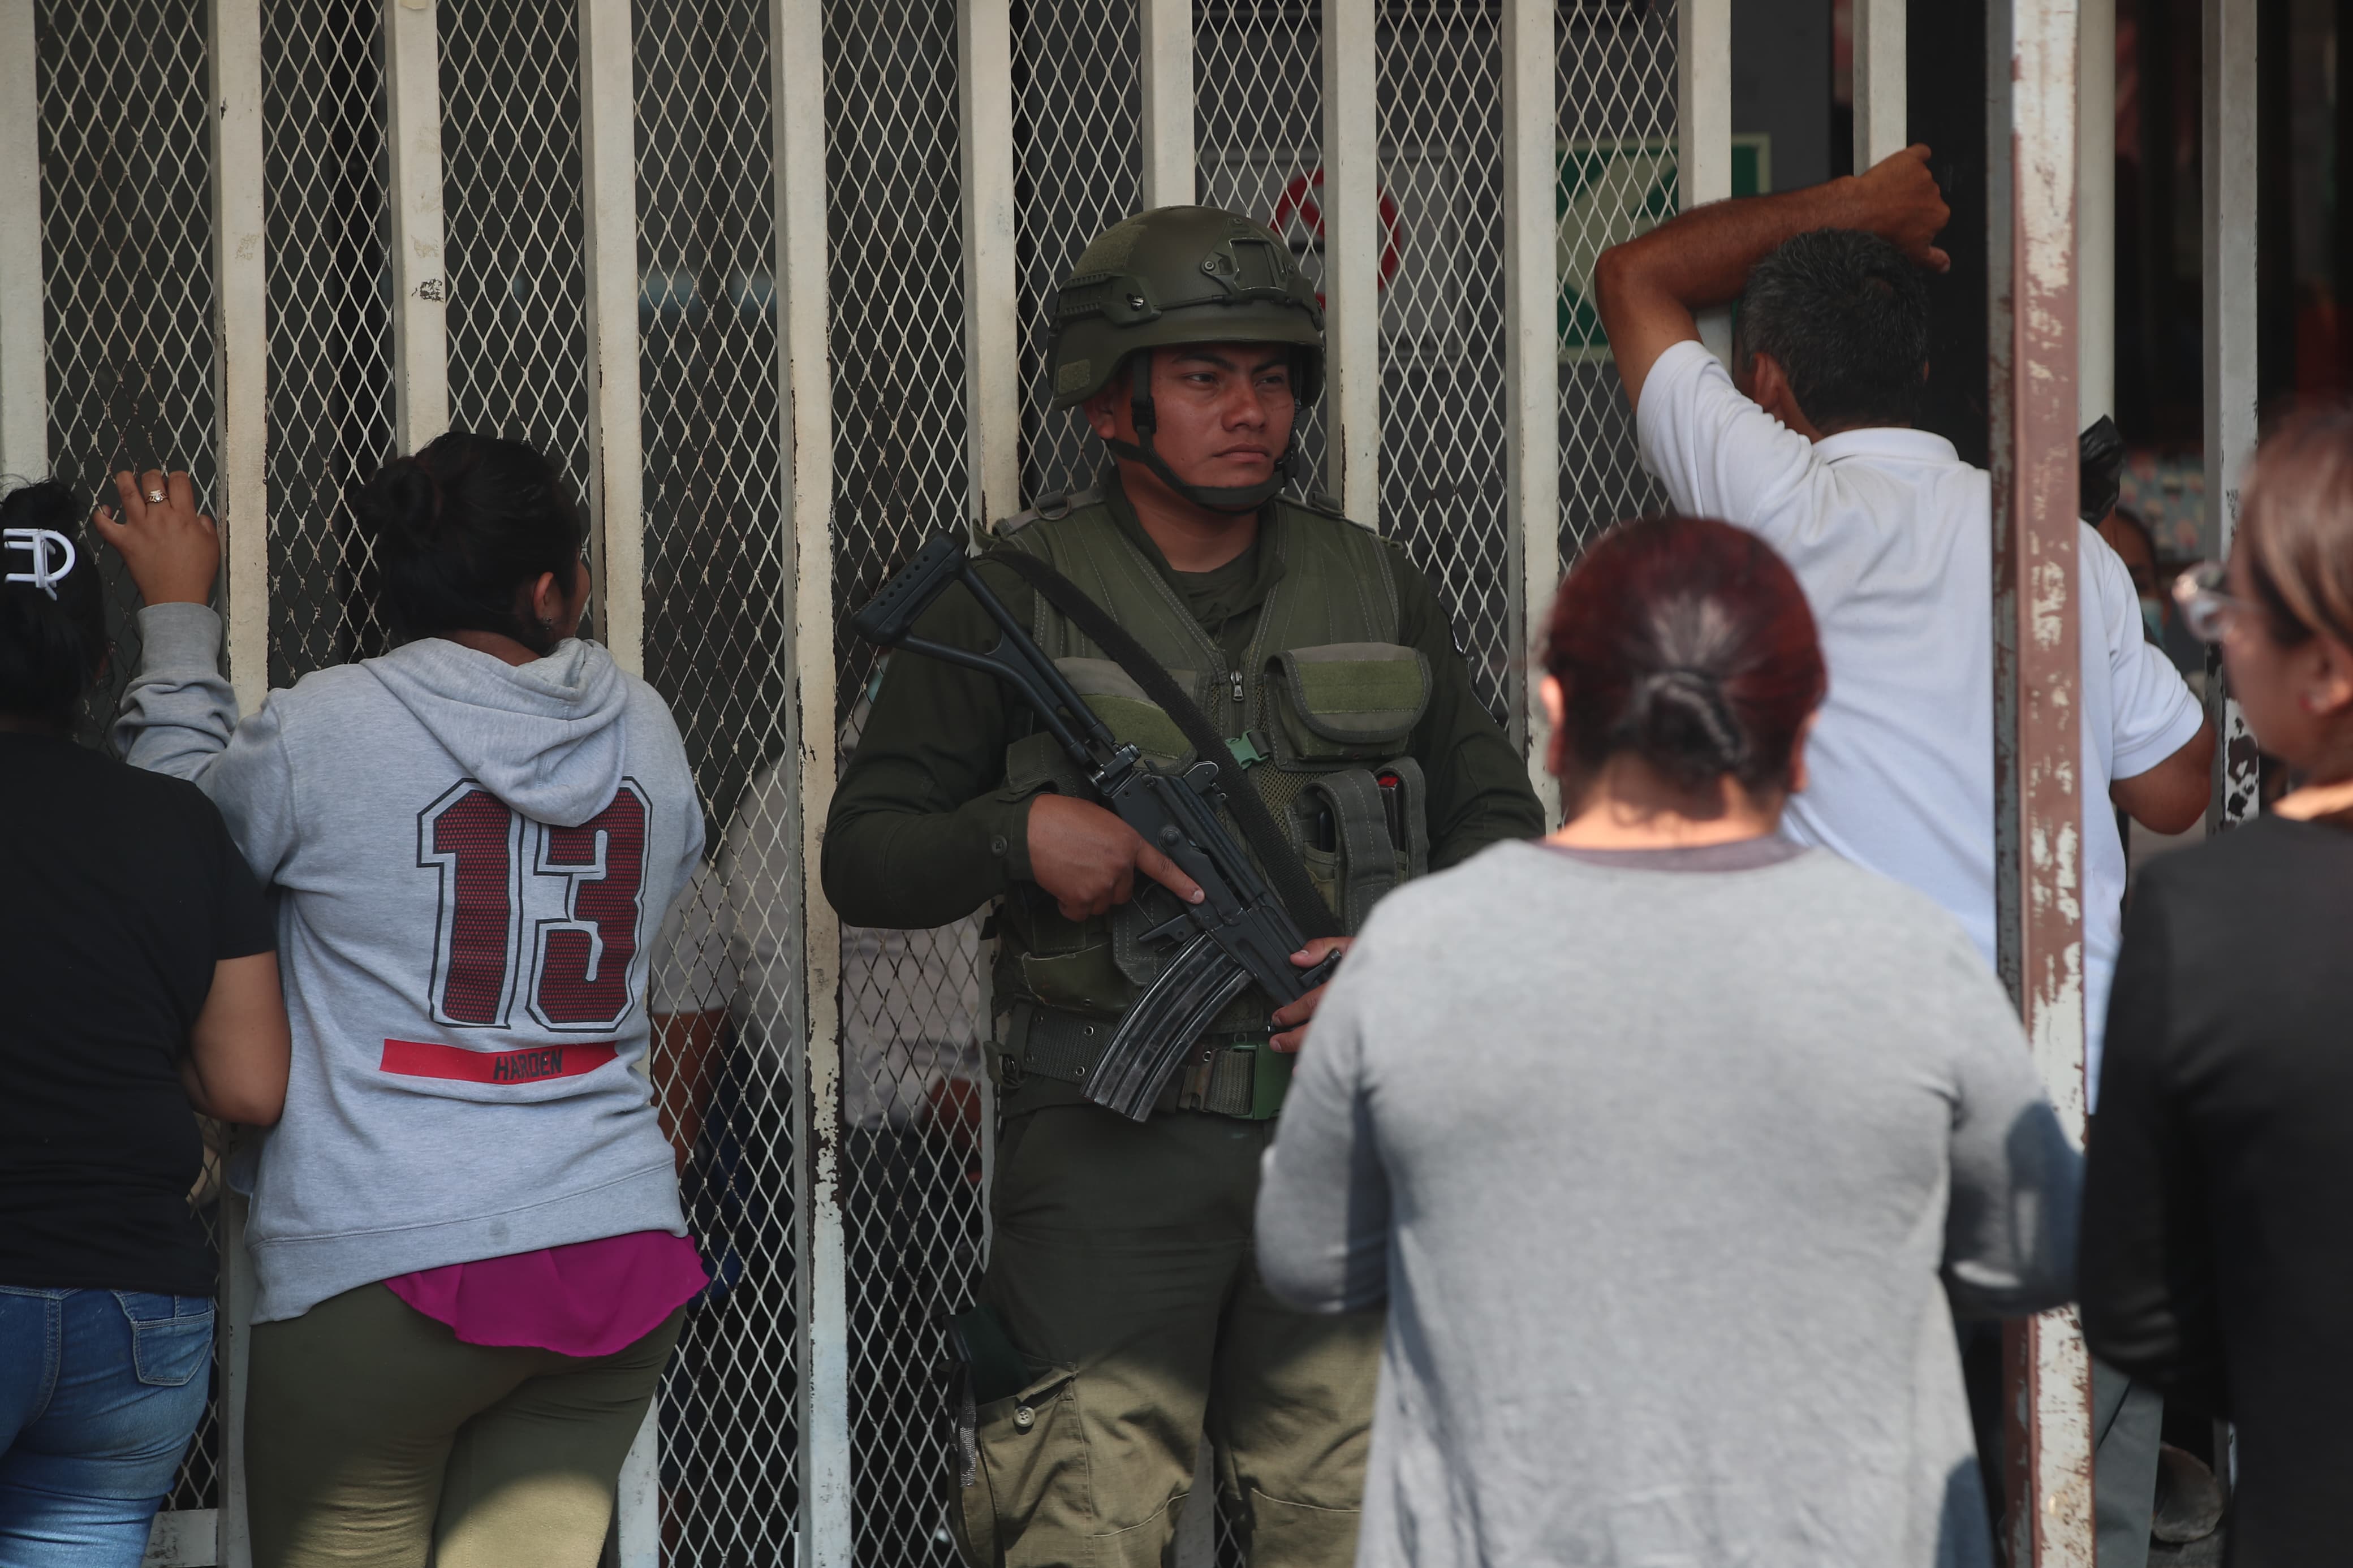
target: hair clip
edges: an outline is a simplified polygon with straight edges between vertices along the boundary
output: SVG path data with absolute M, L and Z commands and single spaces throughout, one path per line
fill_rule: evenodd
M 0 550 L 24 550 L 32 556 L 33 565 L 29 572 L 6 574 L 5 582 L 30 584 L 45 592 L 54 602 L 58 597 L 55 584 L 72 572 L 79 559 L 72 541 L 62 533 L 47 529 L 15 528 L 0 531 Z M 52 570 L 47 542 L 52 542 L 63 552 L 63 563 Z

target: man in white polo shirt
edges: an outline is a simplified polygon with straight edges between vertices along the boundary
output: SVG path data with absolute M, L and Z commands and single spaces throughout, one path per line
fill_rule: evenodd
M 1917 145 L 1855 176 L 1798 191 L 1702 206 L 1601 255 L 1595 274 L 1602 321 L 1635 415 L 1641 458 L 1680 510 L 1752 529 L 1785 555 L 1810 595 L 1829 668 L 1830 691 L 1808 749 L 1810 783 L 1784 816 L 1788 833 L 1919 889 L 1959 918 L 1992 963 L 1995 945 L 1991 520 L 1989 478 L 1940 437 L 1910 427 L 1927 371 L 1928 298 L 1919 270 L 1949 265 L 1933 242 L 1949 214 Z M 2144 641 L 2137 595 L 2122 561 L 2086 526 L 2079 537 L 2087 1064 L 2094 1085 L 2119 936 L 2127 864 L 2111 803 L 2158 833 L 2185 831 L 2204 810 L 2213 740 L 2196 701 L 2163 655 Z M 2155 1399 L 2101 1378 L 2101 1568 L 2145 1562 L 2157 1446 Z M 1731 374 L 1702 345 L 1694 312 L 1739 300 Z

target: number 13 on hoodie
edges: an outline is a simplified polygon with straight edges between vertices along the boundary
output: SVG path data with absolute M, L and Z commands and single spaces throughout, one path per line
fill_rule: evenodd
M 519 989 L 534 1021 L 552 1031 L 607 1030 L 617 1026 L 633 1005 L 628 980 L 638 943 L 647 852 L 648 799 L 634 779 L 625 778 L 612 801 L 588 820 L 569 827 L 524 819 L 471 779 L 460 780 L 419 814 L 417 865 L 439 877 L 439 900 L 429 984 L 430 1015 L 438 1023 L 460 1027 L 506 1027 Z

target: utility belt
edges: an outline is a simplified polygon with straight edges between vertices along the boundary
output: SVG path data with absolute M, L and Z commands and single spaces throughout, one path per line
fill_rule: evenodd
M 1294 1056 L 1273 1048 L 1261 1030 L 1254 1034 L 1209 1034 L 1195 1044 L 1189 1058 L 1163 1092 L 1155 1111 L 1196 1110 L 1249 1121 L 1269 1121 L 1279 1113 L 1291 1077 Z M 1025 1001 L 1015 1004 L 1000 1047 L 1000 1089 L 1009 1096 L 1030 1078 L 1074 1086 L 1084 1084 L 1118 1025 L 1115 1020 L 1063 1012 Z

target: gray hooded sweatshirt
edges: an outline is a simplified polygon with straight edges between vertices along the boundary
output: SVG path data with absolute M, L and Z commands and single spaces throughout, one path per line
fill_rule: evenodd
M 196 781 L 218 806 L 254 871 L 280 892 L 279 948 L 294 1046 L 285 1111 L 243 1181 L 254 1202 L 247 1236 L 260 1283 L 256 1321 L 290 1319 L 343 1290 L 417 1270 L 653 1229 L 684 1235 L 672 1161 L 639 1067 L 649 1049 L 648 948 L 702 854 L 702 812 L 676 726 L 663 700 L 593 643 L 571 640 L 522 668 L 438 637 L 308 676 L 243 721 L 217 668 L 221 626 L 208 608 L 168 604 L 141 612 L 143 665 L 125 695 L 115 740 L 133 764 Z

